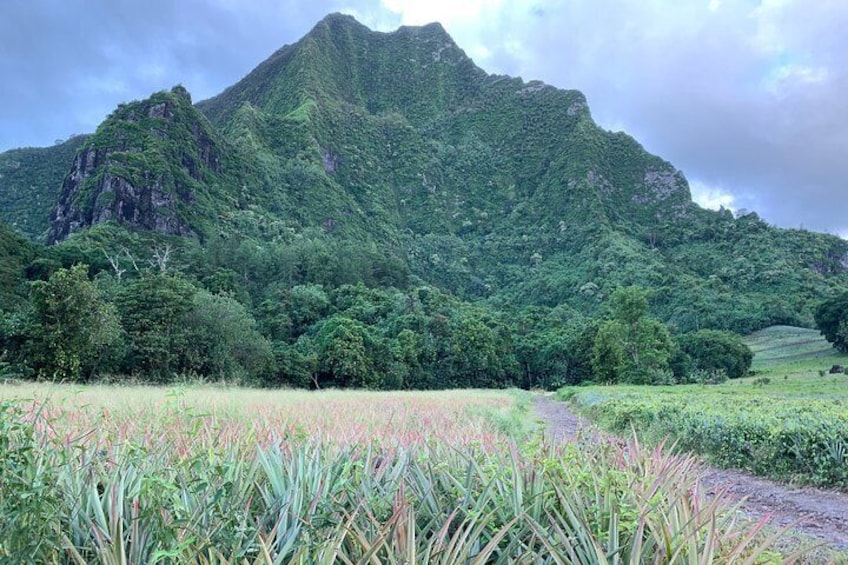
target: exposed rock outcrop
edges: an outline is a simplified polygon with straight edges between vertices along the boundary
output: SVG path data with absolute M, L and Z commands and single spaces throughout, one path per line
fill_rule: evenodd
M 144 101 L 120 106 L 81 149 L 63 183 L 58 203 L 52 214 L 48 243 L 58 243 L 75 231 L 104 222 L 111 221 L 136 229 L 150 230 L 170 235 L 194 235 L 196 230 L 191 221 L 191 208 L 197 203 L 198 191 L 221 170 L 221 154 L 213 132 L 203 116 L 191 104 L 190 94 L 181 87 L 176 87 L 170 92 L 161 92 Z

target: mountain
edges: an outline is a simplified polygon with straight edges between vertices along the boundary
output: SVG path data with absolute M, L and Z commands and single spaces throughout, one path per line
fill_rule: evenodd
M 75 155 L 87 136 L 78 135 L 51 147 L 16 149 L 0 153 L 0 221 L 4 222 L 34 240 L 43 240 L 50 225 L 49 218 L 51 209 L 55 207 L 62 182 Z
M 366 215 L 369 229 L 378 223 L 390 240 L 405 232 L 487 236 L 516 225 L 546 223 L 554 234 L 573 219 L 582 225 L 587 217 L 602 225 L 634 226 L 649 220 L 680 221 L 694 210 L 685 180 L 671 165 L 645 152 L 630 136 L 605 132 L 593 123 L 584 96 L 576 91 L 564 91 L 536 82 L 486 74 L 470 60 L 438 23 L 384 34 L 372 32 L 349 16 L 333 15 L 321 22 L 301 41 L 278 51 L 240 82 L 199 106 L 212 122 L 247 153 L 286 163 L 299 162 L 315 171 L 330 200 L 339 200 L 323 220 L 337 227 L 362 223 L 356 216 Z M 283 187 L 297 183 L 291 171 L 282 170 L 278 179 Z M 253 188 L 254 192 L 275 191 L 274 181 Z
M 59 158 L 58 148 L 47 149 L 16 169 L 17 178 L 48 179 L 56 191 L 47 242 L 85 242 L 91 227 L 116 226 L 134 233 L 149 232 L 187 238 L 221 258 L 214 266 L 235 274 L 229 288 L 248 289 L 243 301 L 254 306 L 267 299 L 269 280 L 334 285 L 361 280 L 374 286 L 425 283 L 497 311 L 565 307 L 595 316 L 616 287 L 635 284 L 652 289 L 652 312 L 682 330 L 714 326 L 746 332 L 773 323 L 812 324 L 811 307 L 822 298 L 848 286 L 848 242 L 828 235 L 770 227 L 753 214 L 735 219 L 729 211 L 705 211 L 692 202 L 686 178 L 671 163 L 648 153 L 630 136 L 598 127 L 581 92 L 489 73 L 477 67 L 439 24 L 402 28 L 390 33 L 373 32 L 348 15 L 330 15 L 297 43 L 282 48 L 233 86 L 211 99 L 194 104 L 183 87 L 121 106 L 66 159 L 64 181 L 36 173 Z M 28 208 L 4 209 L 2 219 L 35 238 L 44 232 L 46 204 L 42 200 Z M 25 184 L 0 182 L 0 199 L 27 201 Z M 15 214 L 31 218 L 25 230 Z
M 196 235 L 204 221 L 208 221 L 215 202 L 221 200 L 228 188 L 222 173 L 226 160 L 217 134 L 192 104 L 189 93 L 183 87 L 175 87 L 172 91 L 157 93 L 145 101 L 121 105 L 80 148 L 62 185 L 58 202 L 52 215 L 47 243 L 57 243 L 79 229 L 110 221 L 138 229 L 151 230 L 170 235 Z

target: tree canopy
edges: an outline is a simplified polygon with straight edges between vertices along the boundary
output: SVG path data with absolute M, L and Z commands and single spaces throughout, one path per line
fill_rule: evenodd
M 843 352 L 848 352 L 848 292 L 822 302 L 815 311 L 815 320 L 818 328 L 828 341 L 834 344 L 836 348 Z

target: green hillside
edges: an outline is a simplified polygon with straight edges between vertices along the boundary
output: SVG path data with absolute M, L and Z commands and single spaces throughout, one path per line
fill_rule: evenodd
M 657 314 L 684 330 L 713 326 L 748 331 L 774 323 L 811 324 L 810 304 L 845 283 L 843 263 L 848 245 L 834 236 L 771 228 L 752 215 L 737 220 L 725 213 L 702 210 L 692 204 L 686 179 L 668 163 L 649 154 L 627 134 L 606 132 L 593 122 L 583 94 L 508 77 L 489 75 L 475 66 L 438 25 L 402 29 L 388 34 L 374 33 L 347 16 L 330 16 L 298 43 L 281 49 L 249 75 L 217 97 L 198 106 L 253 162 L 250 189 L 258 204 L 297 230 L 313 227 L 332 232 L 334 237 L 372 241 L 404 259 L 414 274 L 468 300 L 488 299 L 499 307 L 569 304 L 582 311 L 594 312 L 615 287 L 633 283 L 654 288 L 653 306 Z
M 848 365 L 848 355 L 842 354 L 816 330 L 789 326 L 772 326 L 747 335 L 744 340 L 754 353 L 753 368 L 757 374 L 780 378 L 787 376 L 797 379 L 819 379 L 819 372 L 829 370 L 832 365 Z
M 77 151 L 87 136 L 75 136 L 62 143 L 47 148 L 28 148 L 16 149 L 0 153 L 0 221 L 14 228 L 34 240 L 42 240 L 50 225 L 50 213 L 58 198 L 60 188 Z
M 12 311 L 20 307 L 25 303 L 27 295 L 27 289 L 24 270 L 36 257 L 37 250 L 17 233 L 0 223 L 0 312 Z

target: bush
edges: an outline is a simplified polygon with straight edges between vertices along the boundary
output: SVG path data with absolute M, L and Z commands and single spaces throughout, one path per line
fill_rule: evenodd
M 194 307 L 186 315 L 186 323 L 191 337 L 187 350 L 189 366 L 199 373 L 220 380 L 235 379 L 255 383 L 273 372 L 274 355 L 271 343 L 258 332 L 254 319 L 241 303 L 226 295 L 214 295 L 206 291 L 198 291 L 193 298 Z
M 723 371 L 729 379 L 738 378 L 746 375 L 752 364 L 753 354 L 738 335 L 730 332 L 717 330 L 698 330 L 700 331 L 682 335 L 678 341 L 681 350 L 691 358 L 692 371 L 704 371 L 708 373 Z
M 821 486 L 844 487 L 848 478 L 848 450 L 848 422 L 842 416 L 842 394 L 835 399 L 814 399 L 805 394 L 791 396 L 782 391 L 769 391 L 770 378 L 762 377 L 755 380 L 752 388 L 741 386 L 731 388 L 719 387 L 694 393 L 691 389 L 684 391 L 624 388 L 585 389 L 570 395 L 572 405 L 614 432 L 629 433 L 633 428 L 648 438 L 670 438 L 680 450 L 693 452 L 706 456 L 713 464 L 747 470 L 756 474 Z
M 39 445 L 34 424 L 27 421 L 27 415 L 18 403 L 3 400 L 0 405 L 0 507 L 0 563 L 31 563 L 52 561 L 43 540 L 49 538 L 55 530 L 55 522 L 59 514 L 58 494 L 55 488 L 57 464 L 48 462 L 49 456 Z
M 814 313 L 815 322 L 817 327 L 829 342 L 833 343 L 836 348 L 843 352 L 848 352 L 848 292 L 837 297 L 821 303 Z

